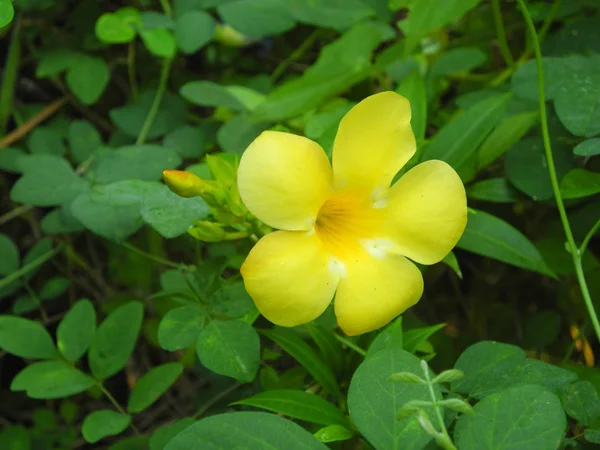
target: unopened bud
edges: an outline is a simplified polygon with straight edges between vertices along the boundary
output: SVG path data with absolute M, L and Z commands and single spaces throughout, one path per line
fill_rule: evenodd
M 188 198 L 202 195 L 214 189 L 214 188 L 194 174 L 188 171 L 170 170 L 165 170 L 163 173 L 163 179 L 169 188 L 176 194 L 182 197 Z

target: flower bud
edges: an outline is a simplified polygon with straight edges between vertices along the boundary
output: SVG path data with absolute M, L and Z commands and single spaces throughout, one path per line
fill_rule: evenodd
M 215 189 L 214 188 L 194 174 L 190 172 L 177 170 L 165 170 L 163 173 L 163 179 L 167 185 L 173 192 L 182 197 L 188 198 L 202 195 Z

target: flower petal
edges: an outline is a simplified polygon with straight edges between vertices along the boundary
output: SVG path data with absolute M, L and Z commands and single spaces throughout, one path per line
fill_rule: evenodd
M 346 277 L 340 280 L 334 303 L 335 312 L 339 326 L 347 335 L 352 336 L 361 334 L 378 329 L 388 323 L 407 309 L 417 303 L 423 292 L 423 279 L 420 271 L 414 264 L 402 256 L 390 254 L 386 254 L 381 258 L 367 256 L 346 262 Z
M 365 189 L 369 191 L 379 188 L 388 188 L 395 175 L 416 152 L 415 138 L 410 125 L 411 113 L 409 101 L 404 97 L 394 92 L 389 91 L 376 94 L 366 98 L 351 109 L 340 123 L 333 147 L 333 160 L 334 183 L 336 188 L 343 187 Z
M 241 267 L 241 271 L 247 291 L 252 298 L 262 315 L 275 324 L 283 326 L 296 326 L 310 321 L 320 316 L 331 302 L 340 276 L 330 269 L 331 256 L 324 251 L 319 239 L 315 234 L 310 235 L 304 232 L 277 231 L 263 237 L 254 247 Z
M 442 260 L 452 249 L 461 237 L 467 222 L 467 208 L 465 188 L 460 178 L 453 168 L 443 161 L 429 160 L 416 166 L 403 175 L 390 189 L 388 199 L 389 223 L 388 236 L 397 252 L 421 264 L 433 264 Z
M 324 151 L 318 144 L 304 137 L 282 132 L 266 131 L 253 141 L 242 156 L 238 171 L 238 186 L 240 195 L 248 210 L 263 222 L 275 228 L 290 230 L 310 230 L 321 206 L 331 191 L 332 177 L 330 164 Z

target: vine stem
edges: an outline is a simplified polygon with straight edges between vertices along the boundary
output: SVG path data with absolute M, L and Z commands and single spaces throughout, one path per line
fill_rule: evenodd
M 123 415 L 127 416 L 129 415 L 119 403 L 112 395 L 103 385 L 99 380 L 97 385 L 117 410 Z M 130 423 L 130 426 L 137 436 L 140 436 L 141 434 L 137 428 L 133 423 Z
M 508 45 L 506 31 L 504 26 L 500 4 L 500 0 L 493 0 L 492 4 L 494 20 L 500 52 L 506 64 L 506 65 L 510 67 L 514 65 L 515 61 Z
M 127 242 L 123 242 L 121 245 L 125 248 L 143 257 L 163 265 L 177 269 L 181 269 L 181 264 L 176 263 L 152 254 L 138 248 L 132 245 Z
M 551 183 L 561 221 L 567 240 L 568 247 L 571 254 L 582 296 L 598 340 L 600 343 L 600 323 L 593 304 L 583 270 L 581 257 L 582 255 L 575 242 L 564 204 L 563 200 L 561 196 L 552 152 L 546 111 L 544 79 L 542 59 L 540 45 L 536 29 L 524 0 L 516 0 L 521 11 L 529 33 L 534 50 L 538 75 L 538 86 L 540 117 L 545 154 L 547 161 Z
M 336 333 L 333 333 L 335 338 L 340 342 L 348 347 L 357 353 L 366 358 L 367 352 L 358 346 L 356 345 L 348 339 Z
M 150 109 L 136 141 L 136 145 L 140 145 L 144 143 L 151 128 L 159 109 L 166 87 L 169 76 L 173 58 L 167 58 L 163 60 L 163 65 L 156 94 Z
M 432 405 L 435 410 L 441 431 L 442 439 L 436 438 L 436 442 L 446 450 L 457 450 L 452 441 L 448 433 L 436 395 L 434 389 L 432 381 L 430 375 L 429 368 L 426 362 L 422 360 L 421 363 L 421 367 L 424 374 L 432 402 Z M 435 434 L 439 437 L 439 432 Z

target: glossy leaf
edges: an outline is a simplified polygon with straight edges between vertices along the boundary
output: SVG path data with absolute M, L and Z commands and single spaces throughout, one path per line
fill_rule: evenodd
M 573 199 L 591 196 L 600 192 L 600 174 L 588 171 L 589 170 L 575 168 L 567 173 L 562 180 L 560 186 L 561 196 L 566 199 Z

